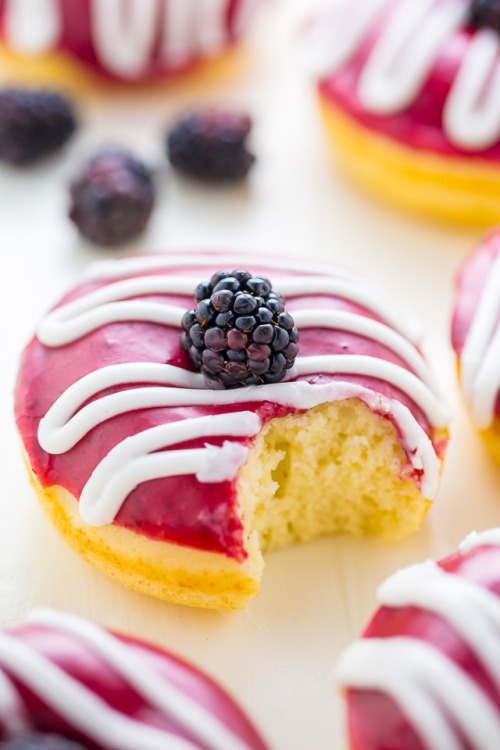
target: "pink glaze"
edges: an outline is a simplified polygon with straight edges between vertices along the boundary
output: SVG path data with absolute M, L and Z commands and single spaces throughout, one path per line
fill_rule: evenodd
M 188 739 L 202 750 L 208 750 L 207 745 L 203 744 L 168 717 L 136 691 L 105 657 L 100 655 L 89 645 L 75 635 L 53 627 L 30 624 L 26 624 L 6 632 L 17 640 L 33 649 L 103 700 L 113 709 L 127 717 L 147 726 L 163 729 L 174 735 Z M 267 750 L 267 746 L 243 712 L 223 689 L 207 676 L 182 660 L 160 649 L 134 639 L 114 634 L 117 639 L 128 647 L 135 658 L 139 658 L 146 669 L 157 674 L 160 678 L 216 717 L 236 735 L 248 744 L 249 750 Z M 32 693 L 27 686 L 12 677 L 6 668 L 4 673 L 10 677 L 19 693 L 32 729 L 43 732 L 57 733 L 79 742 L 92 750 L 103 749 L 65 720 L 39 696 Z M 0 712 L 0 741 L 7 738 L 4 721 Z
M 464 262 L 457 273 L 456 280 L 455 307 L 452 321 L 451 336 L 452 344 L 458 358 L 460 358 L 467 336 L 489 274 L 500 251 L 500 231 L 496 229 L 486 236 L 479 245 Z M 500 416 L 500 393 L 497 399 L 495 409 L 496 415 Z
M 62 34 L 58 43 L 59 50 L 70 54 L 101 75 L 112 78 L 120 78 L 101 64 L 93 44 L 90 21 L 90 0 L 58 0 L 62 22 Z M 167 65 L 160 57 L 160 31 L 148 66 L 135 76 L 127 77 L 127 82 L 134 82 L 138 83 L 164 76 L 173 76 L 188 70 L 201 60 L 200 54 L 177 66 Z M 230 0 L 227 12 L 226 25 L 228 36 L 228 47 L 237 41 L 237 32 L 235 26 L 236 14 L 243 0 Z M 3 37 L 8 45 L 8 39 L 5 38 L 4 17 L 4 11 L 7 0 L 0 0 L 0 39 Z M 160 21 L 157 26 L 160 30 Z
M 363 634 L 365 638 L 381 638 L 395 636 L 407 636 L 431 643 L 469 675 L 490 698 L 500 711 L 500 694 L 476 656 L 458 633 L 442 617 L 415 607 L 403 607 L 395 608 L 381 607 L 375 615 Z M 410 724 L 394 702 L 388 696 L 372 691 L 348 690 L 348 724 L 352 750 L 426 750 Z M 500 548 L 487 546 L 479 548 L 465 554 L 457 553 L 440 562 L 439 566 L 448 573 L 453 573 L 488 589 L 500 597 Z M 462 738 L 463 750 L 475 750 L 468 742 Z
M 127 436 L 157 425 L 221 412 L 251 410 L 258 414 L 263 423 L 294 411 L 268 402 L 223 406 L 189 406 L 141 410 L 111 418 L 93 430 L 72 449 L 62 455 L 48 455 L 38 446 L 37 431 L 40 420 L 55 401 L 70 385 L 88 373 L 108 365 L 127 362 L 150 362 L 167 363 L 191 369 L 187 356 L 179 348 L 180 329 L 144 322 L 126 322 L 107 325 L 66 346 L 48 349 L 35 338 L 24 351 L 15 394 L 15 409 L 17 424 L 34 473 L 42 486 L 61 485 L 78 498 L 92 471 L 107 453 Z M 193 475 L 154 480 L 139 486 L 127 498 L 114 522 L 150 538 L 222 553 L 239 561 L 245 559 L 235 483 L 200 484 Z M 368 354 L 410 369 L 397 355 L 380 344 L 357 335 L 326 329 L 312 328 L 300 330 L 300 356 L 324 354 Z M 408 407 L 432 440 L 432 429 L 423 413 L 406 395 L 384 381 L 365 377 L 318 374 L 302 378 L 314 383 L 347 380 L 368 388 L 390 399 L 396 399 Z M 351 310 L 373 318 L 365 309 L 346 300 L 319 295 L 287 300 L 287 308 L 290 312 L 302 308 L 318 307 Z M 207 280 L 221 266 L 208 261 L 204 268 L 193 268 L 186 259 L 186 266 L 160 272 L 166 274 L 189 275 L 200 281 Z M 194 306 L 194 299 L 166 294 L 153 299 L 188 309 Z M 83 283 L 63 298 L 60 305 L 106 283 L 100 281 Z M 401 479 L 413 478 L 419 486 L 420 477 L 409 462 L 401 467 Z M 190 441 L 174 447 L 203 447 L 205 439 Z M 260 273 L 258 266 L 244 264 L 253 275 Z M 227 437 L 209 439 L 212 444 L 222 444 Z M 445 444 L 435 446 L 439 456 L 444 452 Z M 280 270 L 276 275 L 298 275 Z M 270 276 L 269 269 L 261 270 L 261 275 Z M 234 262 L 226 270 L 233 270 Z
M 337 72 L 324 76 L 319 83 L 319 90 L 324 97 L 365 127 L 417 150 L 433 152 L 446 156 L 464 156 L 473 160 L 500 160 L 500 142 L 482 151 L 471 153 L 458 147 L 450 142 L 443 128 L 443 111 L 451 86 L 464 59 L 475 32 L 469 28 L 461 28 L 448 37 L 423 88 L 415 101 L 403 111 L 385 116 L 375 115 L 363 106 L 358 95 L 358 85 L 361 73 L 368 57 L 398 2 L 396 0 L 389 11 L 379 17 L 356 51 Z

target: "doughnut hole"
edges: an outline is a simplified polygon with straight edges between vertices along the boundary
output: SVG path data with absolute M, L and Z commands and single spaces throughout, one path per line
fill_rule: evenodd
M 397 540 L 418 529 L 431 503 L 423 497 L 411 476 L 413 472 L 394 426 L 388 419 L 376 415 L 359 399 L 319 405 L 304 414 L 271 420 L 259 436 L 246 464 L 239 473 L 239 495 L 248 532 L 248 547 L 253 549 L 257 539 L 263 552 L 337 532 L 345 532 L 357 537 L 375 535 L 387 540 Z

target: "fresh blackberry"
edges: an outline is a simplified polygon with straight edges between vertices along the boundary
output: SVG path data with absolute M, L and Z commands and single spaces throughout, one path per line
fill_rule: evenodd
M 224 110 L 208 109 L 194 112 L 180 120 L 167 136 L 167 153 L 172 166 L 192 176 L 211 181 L 220 181 L 237 180 L 246 176 L 256 158 L 246 148 L 245 141 L 251 129 L 251 120 L 247 115 Z
M 144 230 L 150 216 L 154 202 L 154 186 L 152 172 L 147 166 L 127 152 L 119 149 L 109 149 L 96 154 L 85 166 L 82 172 L 71 184 L 70 191 L 72 202 L 69 213 L 70 219 L 76 224 L 82 235 L 94 243 L 111 246 L 119 244 L 134 238 Z
M 30 733 L 19 735 L 8 740 L 0 741 L 0 750 L 84 750 L 83 746 L 60 735 L 55 734 L 35 733 Z
M 195 368 L 201 371 L 210 387 L 234 388 L 249 385 L 279 382 L 293 365 L 298 352 L 298 333 L 291 315 L 285 311 L 283 296 L 273 291 L 271 281 L 261 277 L 253 277 L 247 271 L 238 269 L 230 273 L 221 271 L 214 274 L 209 282 L 201 282 L 194 291 L 197 307 L 186 312 L 182 322 L 183 332 L 180 339 L 180 346 L 189 356 Z
M 469 15 L 469 22 L 472 27 L 479 28 L 488 27 L 500 32 L 500 0 L 471 0 Z
M 0 159 L 16 165 L 28 165 L 58 150 L 76 130 L 76 120 L 71 103 L 68 99 L 55 91 L 29 88 L 8 88 L 0 91 Z

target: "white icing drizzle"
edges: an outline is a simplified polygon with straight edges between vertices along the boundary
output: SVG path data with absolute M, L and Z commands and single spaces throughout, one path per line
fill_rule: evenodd
M 404 637 L 388 637 L 383 639 L 371 638 L 361 640 L 349 647 L 341 658 L 338 674 L 341 684 L 347 688 L 377 690 L 388 694 L 401 708 L 413 725 L 416 732 L 431 750 L 462 750 L 462 744 L 453 727 L 458 726 L 475 750 L 490 750 L 500 742 L 500 716 L 497 708 L 471 677 L 431 644 Z M 433 561 L 429 560 L 399 571 L 379 587 L 378 596 L 379 603 L 392 608 L 413 606 L 434 613 L 447 621 L 466 643 L 500 692 L 500 599 L 487 589 L 458 575 L 446 572 Z M 469 537 L 460 545 L 462 553 L 491 544 L 500 545 L 500 528 Z M 439 705 L 446 709 L 447 716 Z
M 62 346 L 106 324 L 126 320 L 143 320 L 168 325 L 179 326 L 185 310 L 171 305 L 144 300 L 124 300 L 133 296 L 153 294 L 175 294 L 191 296 L 197 282 L 194 278 L 178 276 L 147 276 L 122 280 L 95 290 L 52 311 L 41 322 L 37 330 L 37 337 L 47 346 Z M 343 279 L 325 278 L 318 276 L 305 276 L 300 278 L 287 277 L 275 280 L 274 287 L 290 298 L 312 294 L 321 294 L 340 297 L 365 307 L 384 319 L 393 327 L 408 338 L 405 323 L 391 305 L 379 295 L 373 294 L 371 290 Z
M 470 0 L 400 0 L 389 16 L 368 56 L 358 82 L 358 95 L 364 107 L 375 114 L 385 116 L 403 111 L 417 99 L 446 41 L 466 22 Z M 497 33 L 491 30 L 480 30 L 475 33 L 453 82 L 444 109 L 443 128 L 450 142 L 462 149 L 471 152 L 483 150 L 495 144 L 500 136 L 500 41 Z M 391 0 L 363 0 L 354 14 L 351 0 L 342 0 L 334 13 L 322 19 L 325 29 L 320 37 L 312 41 L 320 47 L 317 56 L 325 61 L 322 67 L 326 74 L 338 71 L 356 51 L 381 10 L 389 8 Z M 331 45 L 332 38 L 341 38 L 340 46 Z
M 369 389 L 342 380 L 319 384 L 294 379 L 317 374 L 354 375 L 384 380 L 408 395 L 436 428 L 446 427 L 449 415 L 441 403 L 432 378 L 420 354 L 404 337 L 387 326 L 364 316 L 340 310 L 297 310 L 297 322 L 304 327 L 327 327 L 354 332 L 379 342 L 396 352 L 414 371 L 375 357 L 354 354 L 299 357 L 283 382 L 228 391 L 207 389 L 201 375 L 168 364 L 150 363 L 126 363 L 104 367 L 83 377 L 64 391 L 40 421 L 38 435 L 40 446 L 49 453 L 59 454 L 69 451 L 90 431 L 106 420 L 135 410 L 192 405 L 219 406 L 268 401 L 298 410 L 306 410 L 320 404 L 347 398 L 360 398 L 376 412 L 392 416 L 399 428 L 410 461 L 416 471 L 422 472 L 422 494 L 431 500 L 437 489 L 440 464 L 431 441 L 408 408 Z M 218 482 L 233 479 L 247 458 L 248 448 L 239 442 L 225 441 L 221 447 L 207 445 L 203 448 L 161 450 L 192 439 L 214 436 L 251 437 L 260 430 L 260 419 L 247 411 L 173 422 L 149 429 L 128 438 L 113 448 L 97 467 L 82 491 L 80 509 L 83 519 L 93 526 L 112 522 L 129 493 L 141 483 L 163 477 L 194 473 L 200 482 Z M 191 295 L 197 279 L 178 275 L 159 275 L 122 278 L 128 273 L 143 269 L 149 271 L 180 265 L 178 258 L 169 256 L 165 265 L 165 258 L 143 258 L 141 264 L 124 261 L 123 273 L 115 264 L 99 265 L 106 279 L 120 279 L 90 292 L 52 311 L 41 323 L 38 330 L 39 339 L 47 346 L 63 346 L 106 324 L 126 320 L 144 320 L 178 328 L 185 309 L 135 297 L 156 294 Z M 396 323 L 397 315 L 387 303 L 350 279 L 308 275 L 278 279 L 275 286 L 291 297 L 313 294 L 339 296 L 353 301 Z M 223 266 L 230 262 L 239 267 L 245 263 L 240 256 L 229 259 L 225 256 Z M 98 397 L 103 391 L 116 386 L 122 387 L 119 392 Z M 122 388 L 140 383 L 140 388 Z M 100 279 L 99 272 L 90 277 Z
M 20 54 L 36 54 L 44 52 L 57 44 L 61 33 L 61 21 L 59 9 L 59 0 L 5 0 L 5 33 L 11 47 Z
M 163 27 L 160 42 L 160 57 L 165 65 L 176 67 L 187 63 L 197 56 L 215 54 L 230 42 L 227 15 L 231 0 L 88 0 L 92 42 L 99 61 L 106 70 L 124 79 L 134 78 L 144 72 L 152 62 L 158 35 L 158 26 L 161 20 Z M 13 49 L 24 54 L 45 52 L 57 46 L 62 29 L 63 20 L 58 0 L 6 0 L 5 19 L 6 38 Z M 257 0 L 240 0 L 241 9 L 238 15 L 237 33 L 243 31 L 250 19 L 252 7 L 257 4 Z
M 500 385 L 500 376 L 498 366 L 500 355 L 500 327 L 498 323 L 500 312 L 500 255 L 499 253 L 489 273 L 470 327 L 465 342 L 460 359 L 461 379 L 465 398 L 469 406 L 474 424 L 480 429 L 487 429 L 494 421 L 496 399 Z
M 474 531 L 469 534 L 462 542 L 460 545 L 460 551 L 465 554 L 480 547 L 489 546 L 496 546 L 500 547 L 500 528 L 493 529 L 490 529 L 479 533 Z
M 82 491 L 79 506 L 82 519 L 90 525 L 97 526 L 112 523 L 127 496 L 141 483 L 157 478 L 194 473 L 200 482 L 215 483 L 234 479 L 236 472 L 247 461 L 248 449 L 240 444 L 226 441 L 221 448 L 209 444 L 202 449 L 179 450 L 164 452 L 160 449 L 195 438 L 225 435 L 249 437 L 257 434 L 261 427 L 260 418 L 251 412 L 239 412 L 232 414 L 212 415 L 154 427 L 128 438 L 115 446 L 96 468 Z
M 146 666 L 130 648 L 111 634 L 92 624 L 73 615 L 47 610 L 36 610 L 29 619 L 31 623 L 69 634 L 87 644 L 147 702 L 178 725 L 196 742 L 183 738 L 164 729 L 154 727 L 134 719 L 112 708 L 96 694 L 34 649 L 13 635 L 0 633 L 0 665 L 37 695 L 57 714 L 96 743 L 112 750 L 135 750 L 139 747 L 145 750 L 196 750 L 198 741 L 212 750 L 249 750 L 249 746 L 215 716 Z
M 398 704 L 428 750 L 463 750 L 463 744 L 448 721 L 446 714 L 450 716 L 475 750 L 491 750 L 497 747 L 500 739 L 500 718 L 496 707 L 487 696 L 466 674 L 444 655 L 430 644 L 408 637 L 392 637 L 388 638 L 368 638 L 357 641 L 346 650 L 340 660 L 337 672 L 338 679 L 344 688 L 381 691 Z
M 126 3 L 121 0 L 90 0 L 90 10 L 91 32 L 95 50 L 101 64 L 109 71 L 124 78 L 133 77 L 138 74 L 146 67 L 152 56 L 154 42 L 157 31 L 158 15 L 160 8 L 159 0 L 130 0 Z

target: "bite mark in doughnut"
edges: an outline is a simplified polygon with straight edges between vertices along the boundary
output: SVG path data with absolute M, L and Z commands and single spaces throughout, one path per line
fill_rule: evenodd
M 437 490 L 448 416 L 427 366 L 414 344 L 418 337 L 413 321 L 404 318 L 365 282 L 328 266 L 291 262 L 284 272 L 282 260 L 214 253 L 185 255 L 159 255 L 95 264 L 85 280 L 43 319 L 23 358 L 16 391 L 16 419 L 42 503 L 66 539 L 88 560 L 122 582 L 161 597 L 202 606 L 243 606 L 257 590 L 262 568 L 261 551 L 335 531 L 399 538 L 417 529 Z M 195 286 L 219 270 L 240 267 L 255 275 L 271 276 L 275 290 L 283 292 L 300 333 L 299 356 L 283 382 L 224 391 L 210 390 L 179 345 L 180 323 Z

